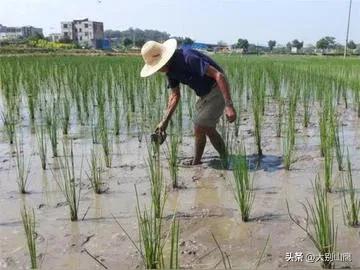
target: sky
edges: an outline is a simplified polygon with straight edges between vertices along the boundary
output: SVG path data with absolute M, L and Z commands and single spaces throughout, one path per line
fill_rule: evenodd
M 216 43 L 221 40 L 231 44 L 236 43 L 238 38 L 246 38 L 253 44 L 266 45 L 268 40 L 273 39 L 280 44 L 284 44 L 296 38 L 307 44 L 314 43 L 323 36 L 334 36 L 340 44 L 345 42 L 349 0 L 132 0 L 128 1 L 122 0 L 0 0 L 0 24 L 11 26 L 31 25 L 43 28 L 45 34 L 60 32 L 60 22 L 84 18 L 104 22 L 104 29 L 124 30 L 130 27 L 165 31 L 174 36 L 188 36 L 199 42 Z M 360 0 L 353 0 L 350 30 L 350 39 L 360 44 Z

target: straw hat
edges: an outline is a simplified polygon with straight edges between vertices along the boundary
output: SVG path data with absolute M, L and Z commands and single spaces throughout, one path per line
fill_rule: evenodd
M 174 53 L 177 47 L 177 43 L 176 39 L 169 39 L 163 43 L 159 43 L 154 41 L 149 41 L 144 44 L 141 50 L 142 56 L 145 62 L 145 64 L 141 71 L 140 76 L 145 77 L 149 76 L 153 74 L 164 66 L 170 59 Z

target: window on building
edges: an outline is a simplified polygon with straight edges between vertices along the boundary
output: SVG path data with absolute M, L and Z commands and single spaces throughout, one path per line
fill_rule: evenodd
M 85 28 L 88 28 L 88 24 L 86 23 L 84 24 Z
M 89 33 L 87 32 L 85 32 L 85 36 L 87 37 Z
M 82 36 L 81 37 L 80 35 L 79 40 L 82 41 Z
M 82 28 L 79 28 L 79 32 L 82 32 Z
M 63 24 L 63 28 L 67 28 L 69 26 L 67 24 Z

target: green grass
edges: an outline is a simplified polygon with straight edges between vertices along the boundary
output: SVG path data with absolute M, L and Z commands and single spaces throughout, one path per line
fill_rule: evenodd
M 360 225 L 359 219 L 360 217 L 360 200 L 356 193 L 356 189 L 353 180 L 351 164 L 349 153 L 347 155 L 347 174 L 344 180 L 343 181 L 343 194 L 342 207 L 344 219 L 345 223 L 349 225 L 350 226 L 356 226 Z
M 59 117 L 58 116 L 58 112 L 57 108 L 56 101 L 53 101 L 53 105 L 50 107 L 46 107 L 46 117 L 45 115 L 47 130 L 48 134 L 51 144 L 52 149 L 53 157 L 57 157 L 58 155 L 58 147 L 57 149 L 58 141 L 58 121 Z
M 302 204 L 306 214 L 305 225 L 301 224 L 290 212 L 289 206 L 287 202 L 288 213 L 291 220 L 305 232 L 316 248 L 321 256 L 325 256 L 325 254 L 335 254 L 336 250 L 337 236 L 337 225 L 335 225 L 334 214 L 334 209 L 330 209 L 329 203 L 327 195 L 327 191 L 321 184 L 319 176 L 317 176 L 313 185 L 313 205 L 308 200 L 306 204 Z M 324 260 L 321 264 L 323 268 L 330 269 L 334 267 L 334 262 Z
M 166 199 L 166 193 L 165 186 L 160 158 L 160 146 L 157 144 L 153 144 L 148 146 L 148 162 L 149 176 L 151 187 L 151 196 L 152 206 L 154 209 L 156 218 L 162 217 L 161 216 L 163 204 Z
M 86 173 L 90 183 L 93 190 L 96 194 L 100 194 L 103 193 L 102 185 L 103 185 L 102 173 L 104 169 L 103 168 L 101 162 L 101 158 L 99 158 L 99 153 L 92 149 L 91 152 L 91 157 L 90 162 L 88 161 L 89 168 L 90 170 L 90 174 Z
M 233 167 L 234 183 L 232 186 L 233 193 L 238 206 L 241 213 L 242 219 L 245 222 L 249 220 L 250 215 L 255 195 L 253 189 L 253 181 L 251 178 L 249 171 L 245 148 L 244 146 L 240 146 L 237 154 L 233 160 Z
M 73 144 L 71 140 L 70 152 L 64 144 L 63 147 L 63 156 L 59 158 L 59 174 L 57 174 L 53 171 L 54 176 L 57 183 L 59 187 L 65 198 L 69 208 L 70 217 L 71 221 L 78 221 L 78 216 L 79 207 L 81 192 L 81 186 L 82 166 L 82 162 L 79 170 L 80 172 L 79 181 L 78 185 L 76 182 L 75 165 L 73 150 Z
M 126 235 L 139 253 L 142 259 L 145 269 L 179 269 L 179 222 L 174 214 L 171 224 L 169 232 L 164 232 L 163 217 L 163 213 L 165 201 L 162 202 L 160 213 L 157 213 L 152 204 L 149 210 L 145 207 L 143 210 L 140 206 L 139 198 L 137 189 L 135 184 L 136 204 L 136 209 L 138 225 L 138 231 L 139 239 L 137 244 L 125 229 L 113 215 L 115 221 Z M 164 248 L 170 236 L 170 246 L 169 263 L 165 262 Z M 160 214 L 160 218 L 156 216 Z
M 10 144 L 13 144 L 14 142 L 15 137 L 16 133 L 16 121 L 15 112 L 7 111 L 1 113 L 1 116 L 5 130 L 6 134 Z
M 37 264 L 38 266 L 37 259 L 36 237 L 35 226 L 36 228 L 36 222 L 34 209 L 30 210 L 28 210 L 24 205 L 24 207 L 21 211 L 21 216 L 24 230 L 26 238 L 27 247 L 29 252 L 31 263 L 31 269 L 37 269 Z
M 19 190 L 19 192 L 23 194 L 27 193 L 26 189 L 27 187 L 29 176 L 31 164 L 31 158 L 28 158 L 28 160 L 26 160 L 25 155 L 23 144 L 23 140 L 21 139 L 16 139 L 16 145 L 15 143 L 16 149 L 16 164 L 17 178 L 17 182 Z
M 39 156 L 41 162 L 41 166 L 43 170 L 46 170 L 47 166 L 47 150 L 46 131 L 45 127 L 43 124 L 39 124 L 41 125 L 36 129 L 36 133 L 37 145 Z
M 176 134 L 172 134 L 170 137 L 170 142 L 167 146 L 168 151 L 167 156 L 170 173 L 171 178 L 172 180 L 172 184 L 173 188 L 178 188 L 178 169 L 179 171 L 178 160 L 179 143 L 179 138 Z

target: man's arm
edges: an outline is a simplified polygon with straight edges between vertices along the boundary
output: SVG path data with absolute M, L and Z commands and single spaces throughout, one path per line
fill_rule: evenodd
M 168 101 L 167 110 L 166 108 L 166 113 L 163 119 L 156 128 L 160 130 L 161 131 L 165 131 L 167 127 L 172 115 L 174 112 L 181 97 L 179 85 L 178 87 L 172 88 L 171 93 L 169 96 Z
M 218 70 L 214 67 L 210 65 L 209 65 L 206 71 L 206 75 L 214 79 L 216 82 L 219 88 L 222 93 L 225 100 L 225 106 L 226 104 L 225 111 L 226 115 L 229 121 L 230 122 L 231 122 L 235 121 L 236 117 L 236 112 L 233 106 L 230 92 L 229 87 L 229 85 L 223 73 Z

